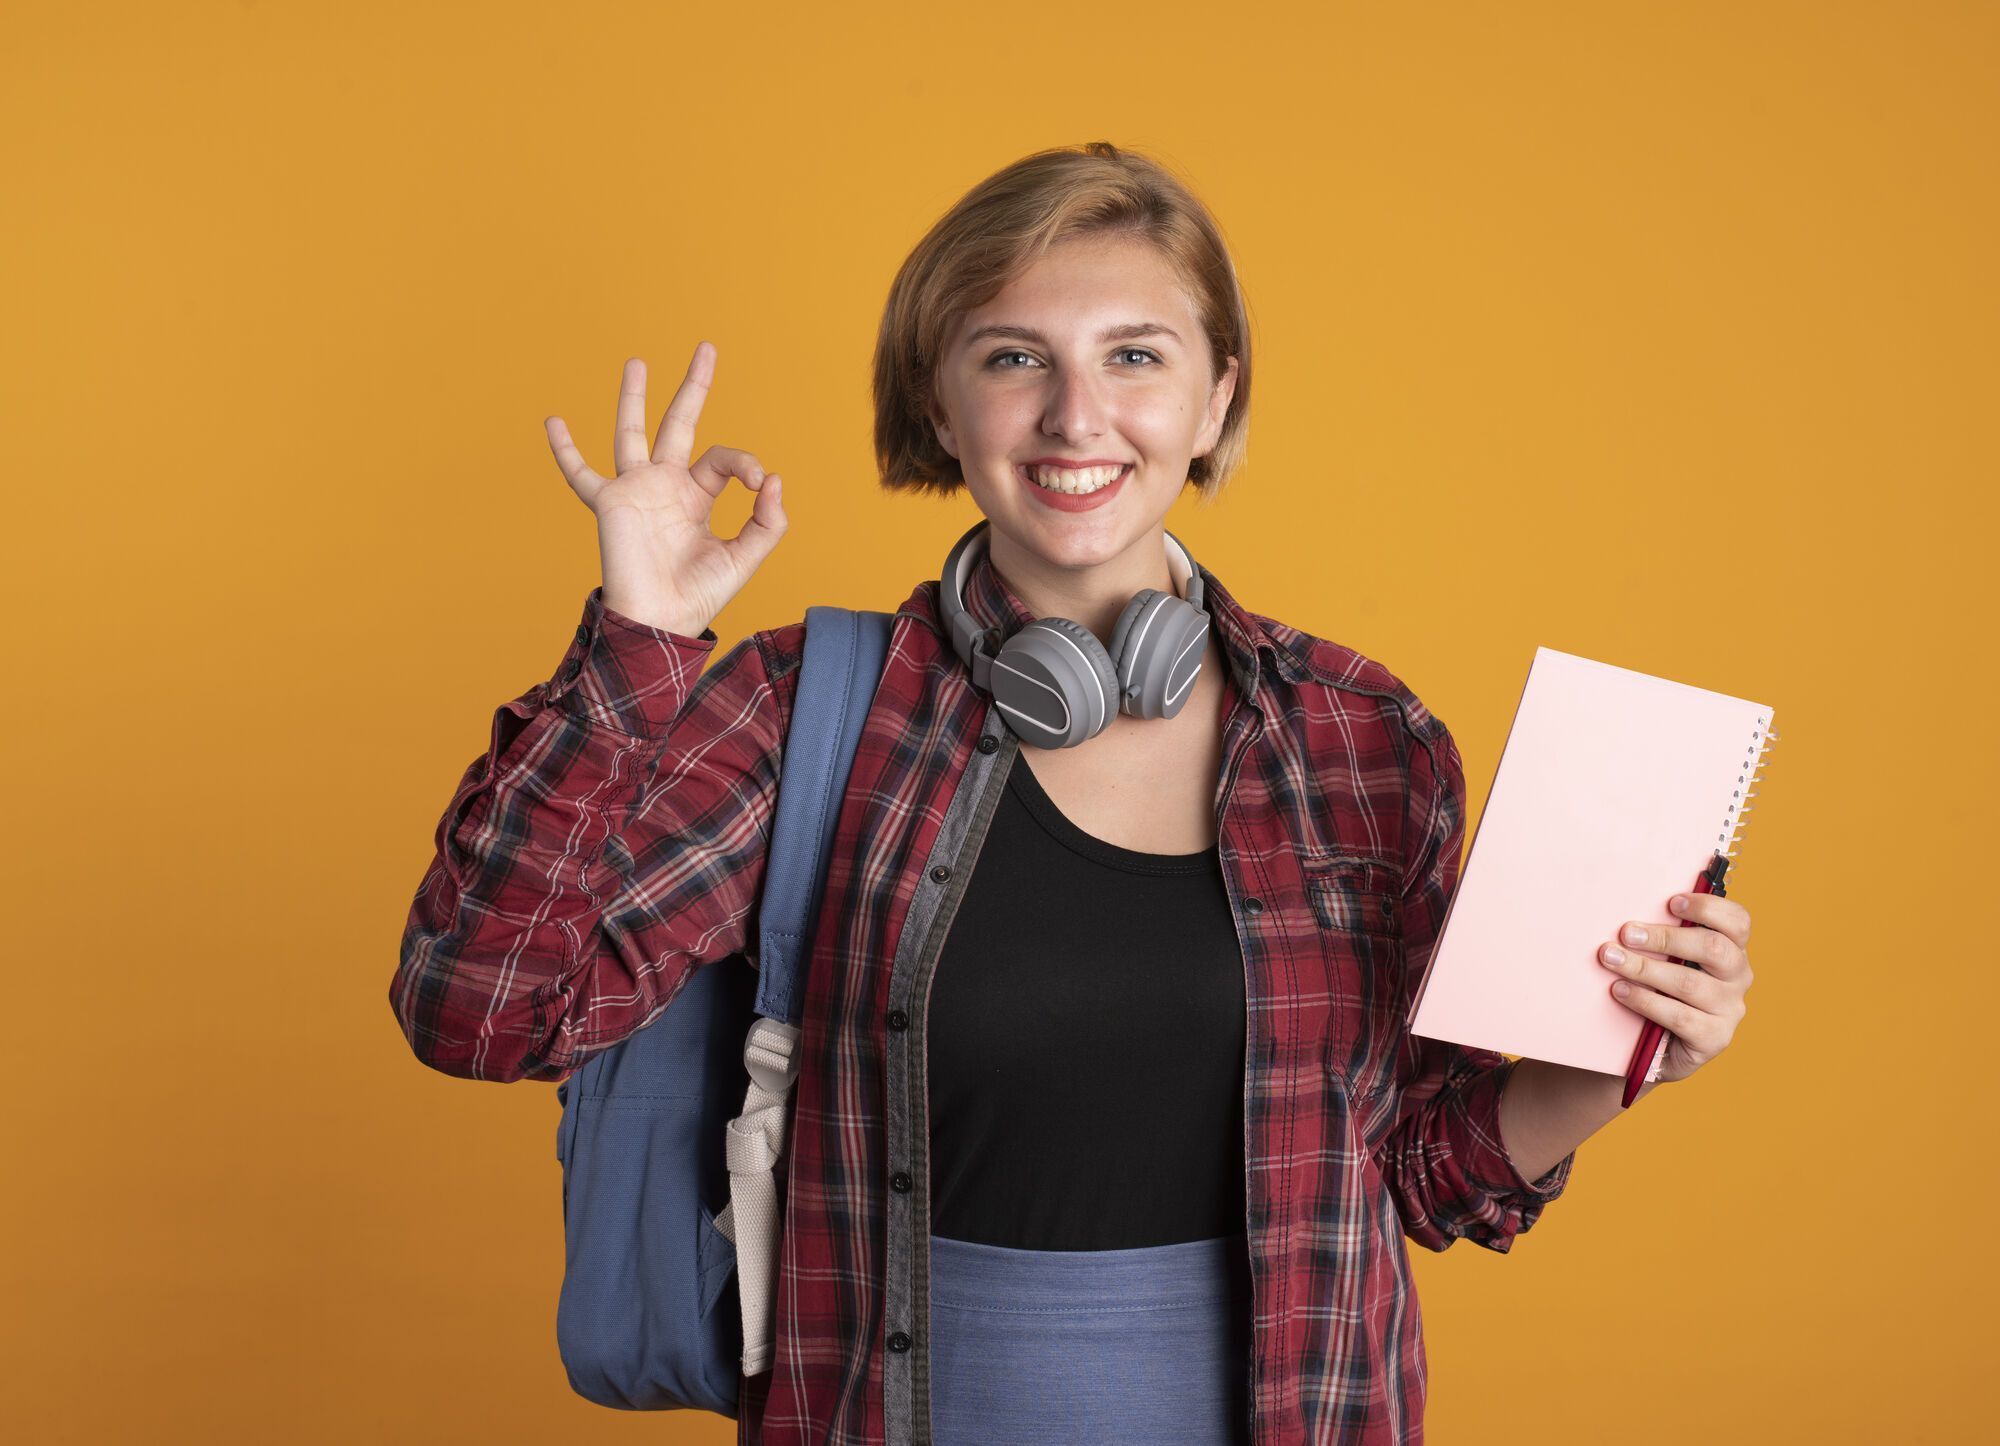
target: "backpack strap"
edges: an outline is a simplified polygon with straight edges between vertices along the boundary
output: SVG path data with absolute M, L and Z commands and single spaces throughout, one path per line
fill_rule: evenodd
M 787 1103 L 799 1069 L 800 966 L 806 957 L 829 870 L 829 855 L 855 752 L 885 662 L 894 615 L 816 605 L 807 609 L 805 653 L 784 747 L 779 794 L 761 896 L 756 1011 L 743 1051 L 750 1080 L 741 1116 L 729 1122 L 725 1145 L 732 1201 L 716 1219 L 717 1228 L 735 1243 L 744 1343 L 742 1370 L 747 1377 L 768 1369 L 779 1222 L 773 1169 L 785 1145 Z
M 866 716 L 882 674 L 893 621 L 891 614 L 816 605 L 807 609 L 805 652 L 783 754 L 781 782 L 760 905 L 759 985 L 754 1006 L 760 1015 L 789 1024 L 797 1024 L 804 1000 L 796 981 L 829 873 L 829 855 L 846 784 Z

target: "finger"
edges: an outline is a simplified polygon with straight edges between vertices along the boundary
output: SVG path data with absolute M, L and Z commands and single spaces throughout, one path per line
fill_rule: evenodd
M 1612 993 L 1619 1002 L 1643 1017 L 1659 1023 L 1668 1031 L 1689 1045 L 1707 1052 L 1716 1037 L 1713 1031 L 1727 1029 L 1726 1022 L 1683 1002 L 1631 981 L 1621 979 L 1612 985 Z
M 716 350 L 712 343 L 704 341 L 697 345 L 686 375 L 669 404 L 652 451 L 652 460 L 686 467 L 691 455 L 696 425 L 713 378 Z
M 1607 944 L 1599 950 L 1600 962 L 1623 977 L 1680 1000 L 1706 1012 L 1715 1012 L 1724 1002 L 1727 985 L 1700 969 L 1691 968 L 1674 960 L 1662 960 Z
M 772 472 L 765 480 L 756 497 L 751 516 L 737 534 L 725 544 L 746 575 L 760 566 L 775 548 L 790 525 L 781 507 L 781 475 Z
M 644 435 L 646 396 L 646 368 L 643 360 L 635 357 L 626 360 L 621 377 L 621 387 L 616 412 L 613 453 L 615 470 L 619 475 L 646 461 L 646 440 Z
M 545 418 L 545 431 L 559 466 L 568 482 L 583 500 L 589 502 L 604 480 L 587 466 L 567 431 L 566 425 L 560 417 Z
M 1716 929 L 1726 934 L 1740 947 L 1747 948 L 1750 930 L 1750 914 L 1746 907 L 1738 901 L 1710 894 L 1675 895 L 1669 906 L 1669 911 L 1694 923 Z
M 690 468 L 690 473 L 711 497 L 719 496 L 732 476 L 741 478 L 751 490 L 756 491 L 762 487 L 765 477 L 763 466 L 755 455 L 745 450 L 711 445 Z
M 1719 979 L 1732 980 L 1741 975 L 1747 967 L 1743 952 L 1728 936 L 1706 927 L 1680 927 L 1634 922 L 1624 925 L 1619 941 L 1629 947 L 1688 961 Z

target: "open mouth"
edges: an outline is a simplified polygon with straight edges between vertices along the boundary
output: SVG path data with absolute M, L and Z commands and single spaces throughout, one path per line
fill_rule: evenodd
M 1132 464 L 1128 463 L 1115 468 L 1108 466 L 1067 470 L 1019 465 L 1016 470 L 1025 481 L 1044 491 L 1068 497 L 1089 497 L 1121 482 L 1131 470 Z

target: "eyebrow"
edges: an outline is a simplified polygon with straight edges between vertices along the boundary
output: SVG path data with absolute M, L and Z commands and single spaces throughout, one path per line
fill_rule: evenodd
M 1134 322 L 1111 327 L 1100 334 L 1099 343 L 1139 339 L 1146 336 L 1163 335 L 1180 344 L 1182 338 L 1170 328 L 1157 322 Z M 967 336 L 964 345 L 970 346 L 986 338 L 1018 339 L 1048 345 L 1048 338 L 1032 328 L 1006 324 L 990 324 L 976 329 Z

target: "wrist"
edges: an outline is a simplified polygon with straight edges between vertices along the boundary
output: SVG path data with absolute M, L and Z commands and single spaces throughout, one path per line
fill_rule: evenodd
M 687 615 L 633 601 L 613 598 L 608 592 L 601 600 L 604 611 L 612 620 L 698 640 L 709 627 L 707 620 L 693 618 Z

